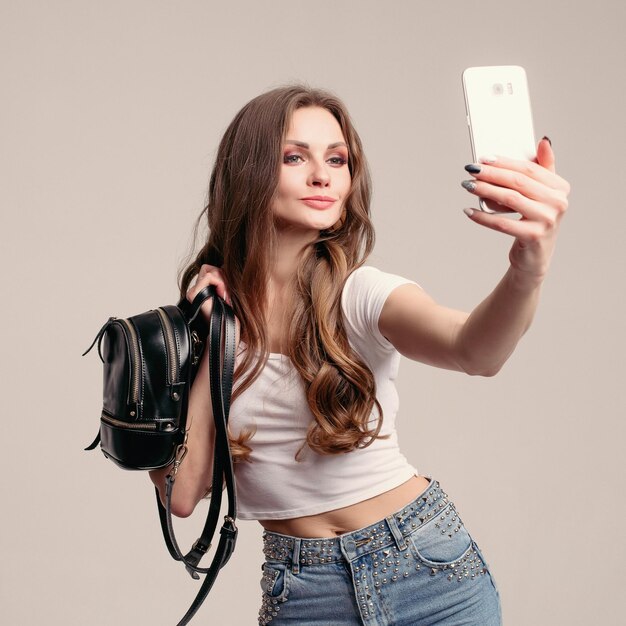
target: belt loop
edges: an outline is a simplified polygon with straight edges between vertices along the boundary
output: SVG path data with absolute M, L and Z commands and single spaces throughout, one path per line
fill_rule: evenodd
M 394 515 L 391 515 L 386 518 L 387 523 L 399 549 L 403 551 L 407 548 L 407 544 L 405 538 L 400 530 L 394 517 Z
M 294 539 L 294 543 L 292 555 L 292 571 L 295 575 L 299 575 L 299 563 L 300 555 L 301 539 L 297 537 Z

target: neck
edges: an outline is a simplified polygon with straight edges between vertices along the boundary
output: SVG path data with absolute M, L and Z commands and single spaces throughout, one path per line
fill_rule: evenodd
M 278 298 L 289 296 L 292 289 L 292 281 L 296 273 L 298 265 L 303 253 L 317 238 L 317 234 L 310 231 L 285 230 L 279 231 L 275 255 L 270 270 L 270 277 L 269 292 L 271 297 Z

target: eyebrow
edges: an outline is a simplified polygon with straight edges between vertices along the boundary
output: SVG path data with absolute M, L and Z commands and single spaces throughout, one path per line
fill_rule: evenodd
M 291 144 L 307 149 L 311 148 L 308 143 L 303 142 L 295 140 L 286 139 L 285 142 Z M 328 149 L 332 149 L 341 146 L 347 147 L 346 142 L 336 142 L 328 145 Z

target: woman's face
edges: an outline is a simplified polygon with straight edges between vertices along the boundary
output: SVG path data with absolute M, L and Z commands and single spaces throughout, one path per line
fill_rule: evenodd
M 348 148 L 339 123 L 328 110 L 318 107 L 304 107 L 296 110 L 293 114 L 283 146 L 282 163 L 273 211 L 278 228 L 319 232 L 334 225 L 341 217 L 345 200 L 351 185 L 351 178 L 348 166 Z

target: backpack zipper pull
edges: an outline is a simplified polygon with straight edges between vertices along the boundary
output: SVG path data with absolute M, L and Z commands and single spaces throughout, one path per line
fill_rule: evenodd
M 81 356 L 85 356 L 93 347 L 96 343 L 101 338 L 104 333 L 106 329 L 113 321 L 117 319 L 116 317 L 110 317 L 105 323 L 97 334 L 92 343 L 89 347 Z M 104 362 L 102 355 L 99 349 L 99 355 L 102 362 Z

